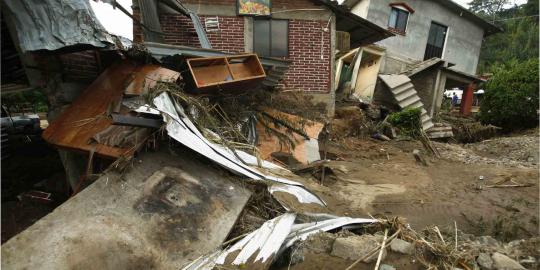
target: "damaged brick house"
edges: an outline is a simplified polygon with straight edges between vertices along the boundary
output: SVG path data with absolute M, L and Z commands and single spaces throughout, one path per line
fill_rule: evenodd
M 170 0 L 158 1 L 133 0 L 133 14 L 144 26 L 134 21 L 134 42 L 143 42 L 148 46 L 153 47 L 149 42 L 155 42 L 181 46 L 210 48 L 229 53 L 255 52 L 261 57 L 275 58 L 289 61 L 289 66 L 278 86 L 281 90 L 302 91 L 313 95 L 317 101 L 327 102 L 330 111 L 333 107 L 334 52 L 336 48 L 336 31 L 350 32 L 350 44 L 357 47 L 378 41 L 393 35 L 389 31 L 351 13 L 343 6 L 331 1 L 321 0 L 306 0 L 290 1 L 276 0 L 270 1 L 214 0 L 200 1 L 190 0 L 179 2 Z M 260 5 L 261 9 L 245 13 L 242 5 Z M 210 44 L 202 44 L 197 31 L 204 31 Z M 199 21 L 194 23 L 190 10 L 199 16 Z
M 394 37 L 377 42 L 378 45 L 386 49 L 386 53 L 381 62 L 380 74 L 404 75 L 410 78 L 387 77 L 389 83 L 397 87 L 410 81 L 419 95 L 407 95 L 397 89 L 389 89 L 393 95 L 381 95 L 385 92 L 379 83 L 374 99 L 382 102 L 389 101 L 389 97 L 394 96 L 400 105 L 409 106 L 416 101 L 421 101 L 424 105 L 428 115 L 432 117 L 437 113 L 441 105 L 444 90 L 458 87 L 464 90 L 462 106 L 462 113 L 468 113 L 471 106 L 474 84 L 482 81 L 476 74 L 483 38 L 503 30 L 477 16 L 465 8 L 450 0 L 442 0 L 438 1 L 422 0 L 395 1 L 390 0 L 347 0 L 343 3 L 348 6 L 353 13 L 395 33 Z

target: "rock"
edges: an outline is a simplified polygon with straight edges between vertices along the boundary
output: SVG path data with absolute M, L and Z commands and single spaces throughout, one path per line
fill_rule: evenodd
M 497 252 L 495 252 L 492 256 L 493 264 L 495 269 L 500 270 L 525 270 L 525 268 L 517 262 L 514 260 L 508 257 L 507 256 Z
M 304 257 L 305 252 L 303 246 L 300 244 L 296 243 L 291 247 L 290 252 L 290 264 L 293 265 L 303 262 L 305 259 L 305 255 Z
M 390 265 L 386 264 L 382 264 L 379 266 L 379 270 L 396 270 L 396 268 Z
M 393 240 L 390 245 L 390 249 L 395 252 L 399 252 L 399 253 L 411 255 L 414 254 L 414 245 L 406 241 L 397 238 Z
M 416 149 L 413 150 L 413 155 L 415 158 L 415 159 L 417 162 L 422 164 L 422 165 L 426 166 L 428 165 L 425 159 L 421 153 L 420 150 Z
M 498 247 L 500 246 L 499 242 L 497 240 L 490 236 L 481 236 L 477 238 L 477 242 L 481 245 L 485 246 Z
M 334 242 L 331 254 L 333 256 L 351 260 L 356 260 L 361 258 L 368 254 L 369 252 L 378 247 L 380 243 L 377 241 L 377 237 L 372 235 L 363 235 L 359 236 L 356 235 L 343 238 L 337 238 Z M 368 263 L 376 260 L 379 253 L 376 253 L 369 258 L 364 260 L 364 262 Z M 383 260 L 386 255 L 386 249 L 383 253 Z
M 371 137 L 375 139 L 377 139 L 383 141 L 390 141 L 391 139 L 383 134 L 376 132 L 378 133 L 374 133 Z
M 536 264 L 536 259 L 534 257 L 530 256 L 527 256 L 529 257 L 520 260 L 519 263 L 522 265 L 528 266 L 532 266 Z
M 488 253 L 480 253 L 476 260 L 476 261 L 481 268 L 482 270 L 486 270 L 493 269 L 493 261 Z

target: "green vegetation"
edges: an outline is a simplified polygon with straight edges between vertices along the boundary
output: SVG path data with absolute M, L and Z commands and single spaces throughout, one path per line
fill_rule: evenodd
M 488 21 L 502 28 L 504 32 L 490 36 L 483 43 L 478 70 L 480 74 L 493 72 L 493 68 L 505 63 L 515 60 L 520 61 L 526 61 L 533 58 L 538 58 L 539 44 L 539 34 L 538 20 L 539 8 L 538 0 L 529 0 L 526 4 L 506 9 L 502 6 L 510 1 L 504 0 L 475 0 L 470 3 L 470 10 L 474 12 Z
M 8 94 L 3 94 L 1 98 L 2 105 L 6 106 L 11 110 L 16 111 L 26 108 L 30 107 L 33 111 L 38 112 L 46 112 L 48 107 L 47 104 L 47 98 L 43 92 L 37 89 L 28 91 L 12 93 Z
M 490 124 L 501 127 L 506 131 L 533 127 L 538 125 L 538 118 L 539 90 L 538 83 L 539 79 L 538 70 L 539 60 L 536 58 L 524 62 L 512 61 L 504 65 L 500 65 L 493 68 L 494 72 L 493 76 L 486 85 L 486 93 L 480 108 L 480 119 L 483 123 Z
M 469 4 L 471 10 L 488 21 L 502 28 L 505 32 L 489 36 L 483 44 L 478 70 L 480 74 L 488 73 L 492 75 L 488 82 L 484 87 L 486 91 L 480 110 L 480 120 L 484 123 L 502 127 L 504 131 L 509 131 L 537 126 L 538 122 L 539 96 L 538 92 L 539 66 L 538 58 L 539 46 L 539 26 L 538 22 L 539 6 L 538 0 L 528 0 L 526 4 L 507 8 L 510 0 L 472 0 Z
M 398 128 L 403 135 L 410 136 L 414 138 L 418 137 L 420 134 L 422 129 L 421 124 L 421 110 L 417 108 L 413 109 L 405 109 L 399 112 L 396 112 L 389 115 L 388 119 L 387 119 L 389 123 Z

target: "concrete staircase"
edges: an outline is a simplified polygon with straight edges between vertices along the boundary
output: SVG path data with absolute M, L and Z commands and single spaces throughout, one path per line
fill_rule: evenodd
M 431 118 L 425 109 L 423 104 L 420 99 L 409 77 L 405 75 L 392 74 L 388 75 L 379 75 L 379 78 L 386 84 L 393 95 L 398 104 L 402 109 L 409 108 L 421 108 L 421 117 L 422 127 L 424 131 L 429 129 L 434 126 Z

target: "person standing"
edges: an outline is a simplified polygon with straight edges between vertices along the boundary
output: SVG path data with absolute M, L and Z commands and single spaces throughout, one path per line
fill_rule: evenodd
M 454 91 L 451 102 L 452 108 L 453 108 L 457 105 L 458 99 L 458 97 Z

